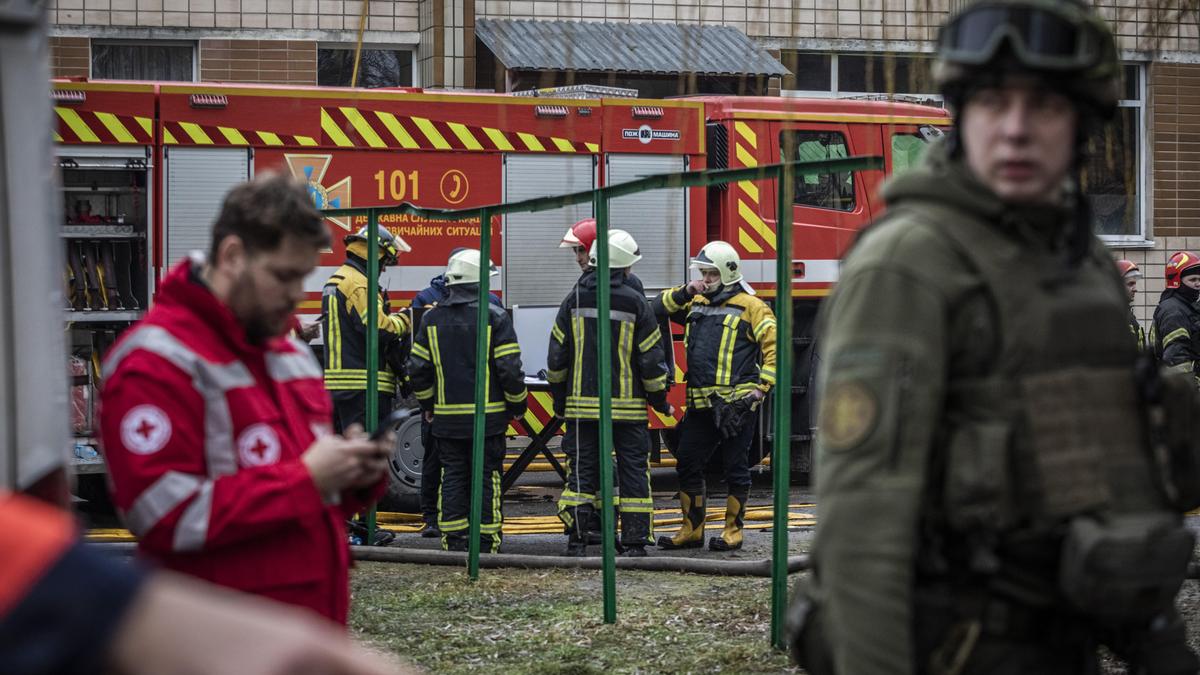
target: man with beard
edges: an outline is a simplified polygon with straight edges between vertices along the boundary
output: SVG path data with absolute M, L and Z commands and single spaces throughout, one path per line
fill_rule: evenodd
M 239 590 L 306 608 L 342 624 L 347 620 L 349 554 L 343 520 L 373 500 L 383 488 L 389 440 L 371 441 L 354 425 L 343 436 L 332 434 L 332 407 L 318 363 L 304 344 L 283 334 L 322 250 L 329 246 L 329 233 L 301 183 L 280 175 L 265 175 L 231 189 L 215 224 L 208 260 L 197 255 L 177 263 L 160 285 L 154 307 L 111 350 L 105 362 L 100 427 L 116 505 L 144 555 L 165 567 Z

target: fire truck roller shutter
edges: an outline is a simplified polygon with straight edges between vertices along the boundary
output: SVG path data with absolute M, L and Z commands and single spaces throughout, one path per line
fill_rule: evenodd
M 172 147 L 167 150 L 166 163 L 165 235 L 167 257 L 163 264 L 172 265 L 192 251 L 198 250 L 208 253 L 212 225 L 218 214 L 226 194 L 232 187 L 250 178 L 250 153 L 245 149 Z
M 535 213 L 516 213 L 507 215 L 503 230 L 504 252 L 503 273 L 506 305 L 557 306 L 579 277 L 580 271 L 573 255 L 558 248 L 563 232 L 574 222 L 593 215 L 590 202 L 559 209 Z M 504 183 L 505 201 L 510 202 L 532 198 L 557 195 L 593 189 L 596 183 L 595 161 L 592 156 L 510 154 L 505 156 Z
M 634 269 L 648 294 L 683 283 L 687 278 L 688 252 L 687 229 L 687 193 L 685 188 L 671 188 L 643 192 L 614 199 L 610 207 L 610 226 L 630 232 L 638 243 L 642 257 Z M 609 154 L 607 159 L 606 173 L 608 186 L 652 175 L 686 171 L 688 165 L 686 156 L 643 154 Z

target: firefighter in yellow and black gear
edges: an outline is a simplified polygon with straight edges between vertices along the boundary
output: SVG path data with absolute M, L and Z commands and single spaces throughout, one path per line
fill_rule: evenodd
M 590 249 L 591 264 L 560 306 L 551 334 L 547 358 L 547 377 L 554 400 L 555 414 L 568 420 L 563 449 L 569 464 L 566 484 L 559 500 L 559 514 L 569 530 L 566 555 L 584 556 L 589 539 L 598 538 L 600 465 L 599 428 L 600 407 L 599 377 L 611 378 L 612 438 L 615 450 L 619 488 L 618 508 L 621 525 L 620 545 L 625 556 L 645 557 L 645 546 L 651 543 L 653 504 L 650 491 L 648 419 L 647 404 L 666 416 L 674 411 L 667 401 L 668 369 L 664 355 L 665 346 L 651 308 L 644 295 L 627 284 L 630 267 L 642 257 L 634 238 L 622 229 L 609 232 L 610 279 L 598 278 L 595 242 Z M 599 283 L 608 283 L 611 290 L 610 313 L 604 329 L 611 331 L 611 373 L 599 373 L 596 338 L 601 327 L 597 312 Z
M 448 296 L 425 312 L 415 337 L 407 368 L 412 387 L 427 420 L 431 421 L 431 436 L 443 466 L 438 502 L 438 521 L 444 550 L 467 551 L 472 467 L 472 449 L 477 377 L 486 377 L 485 430 L 483 454 L 483 505 L 481 525 L 482 552 L 498 552 L 501 542 L 502 511 L 501 472 L 505 451 L 505 432 L 510 420 L 525 414 L 527 393 L 522 370 L 521 354 L 512 322 L 503 308 L 489 304 L 489 355 L 486 373 L 477 375 L 478 291 L 482 255 L 478 249 L 462 249 L 450 258 L 445 275 Z M 496 275 L 499 271 L 488 261 L 489 274 Z
M 1170 257 L 1165 268 L 1166 287 L 1155 310 L 1151 326 L 1150 342 L 1156 358 L 1162 366 L 1172 371 L 1184 373 L 1192 376 L 1196 385 L 1200 388 L 1200 255 L 1191 251 L 1178 251 Z
M 687 360 L 687 411 L 681 424 L 677 458 L 683 525 L 676 537 L 661 537 L 657 544 L 665 549 L 696 548 L 704 546 L 705 496 L 704 470 L 713 451 L 720 448 L 728 490 L 724 530 L 708 542 L 713 551 L 738 550 L 742 545 L 744 515 L 751 482 L 747 458 L 760 402 L 775 383 L 776 347 L 776 322 L 773 313 L 743 278 L 738 254 L 727 242 L 715 241 L 704 246 L 690 264 L 704 277 L 677 288 L 667 289 L 655 299 L 656 309 L 669 315 L 677 323 L 684 325 Z
M 333 399 L 335 409 L 334 426 L 339 433 L 354 423 L 364 424 L 367 398 L 366 325 L 368 309 L 368 280 L 367 275 L 368 227 L 346 237 L 346 261 L 330 278 L 323 289 L 322 308 L 322 327 L 325 343 L 324 382 Z M 381 420 L 392 410 L 399 375 L 397 359 L 388 357 L 398 352 L 411 331 L 411 318 L 405 313 L 390 313 L 385 293 L 381 290 L 377 299 L 379 341 L 378 414 Z M 400 253 L 412 250 L 405 241 L 380 226 L 378 230 L 380 273 L 389 265 L 395 265 Z

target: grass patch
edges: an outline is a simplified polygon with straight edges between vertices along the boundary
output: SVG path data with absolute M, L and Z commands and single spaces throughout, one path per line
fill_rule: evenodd
M 465 571 L 457 568 L 383 563 L 359 563 L 352 573 L 352 630 L 358 637 L 380 649 L 394 652 L 434 673 L 465 673 L 483 670 L 534 675 L 721 672 L 754 673 L 800 672 L 789 667 L 787 656 L 769 647 L 769 579 L 729 578 L 673 573 L 618 571 L 618 623 L 606 626 L 602 621 L 600 571 L 552 570 L 482 570 L 478 582 L 470 584 Z

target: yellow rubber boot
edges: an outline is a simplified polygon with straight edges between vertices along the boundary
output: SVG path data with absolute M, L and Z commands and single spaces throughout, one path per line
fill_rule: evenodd
M 701 548 L 704 544 L 705 506 L 705 499 L 703 493 L 697 494 L 688 493 L 681 491 L 680 495 L 681 507 L 683 515 L 683 523 L 679 532 L 673 537 L 661 536 L 656 543 L 661 548 L 669 550 L 676 549 Z
M 730 494 L 727 498 L 727 502 L 725 514 L 725 525 L 720 537 L 715 537 L 709 540 L 709 549 L 713 551 L 732 551 L 740 549 L 743 544 L 743 529 L 747 494 Z

